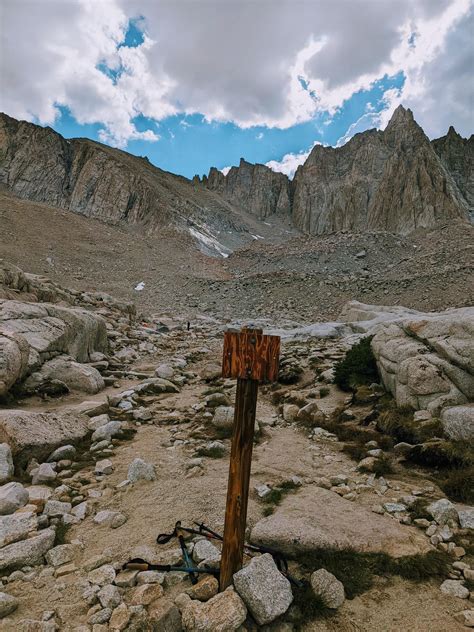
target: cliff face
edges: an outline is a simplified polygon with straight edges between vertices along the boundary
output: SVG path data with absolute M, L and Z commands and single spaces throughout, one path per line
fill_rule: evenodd
M 217 192 L 225 199 L 262 219 L 276 213 L 288 216 L 291 212 L 289 180 L 285 174 L 275 172 L 264 165 L 258 164 L 252 164 L 241 159 L 238 167 L 232 167 L 226 175 L 214 168 L 210 170 L 208 177 L 202 181 L 209 189 Z
M 471 135 L 469 139 L 462 138 L 451 125 L 447 135 L 433 141 L 432 144 L 436 152 L 445 167 L 449 172 L 457 185 L 460 192 L 464 198 L 471 212 L 474 213 L 474 135 Z
M 371 130 L 357 135 L 341 148 L 315 147 L 303 166 L 299 167 L 292 184 L 293 198 L 292 216 L 295 226 L 312 234 L 320 234 L 342 230 L 362 231 L 367 230 L 383 230 L 403 234 L 419 228 L 427 228 L 439 221 L 467 217 L 467 205 L 455 182 L 429 140 L 414 120 L 411 111 L 399 106 L 384 132 Z
M 186 179 L 161 170 L 150 164 L 147 159 L 137 157 L 86 139 L 67 140 L 49 128 L 44 128 L 1 114 L 0 119 L 0 182 L 6 185 L 20 197 L 67 209 L 86 216 L 113 223 L 125 222 L 144 225 L 148 230 L 161 231 L 171 227 L 201 226 L 205 223 L 218 231 L 227 229 L 241 231 L 245 223 L 231 205 L 214 193 L 201 186 L 196 186 Z

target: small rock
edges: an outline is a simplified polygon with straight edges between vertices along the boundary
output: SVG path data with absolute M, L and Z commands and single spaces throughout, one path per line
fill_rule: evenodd
M 407 507 L 403 504 L 399 503 L 385 503 L 383 506 L 386 512 L 391 513 L 399 513 L 407 511 Z
M 468 609 L 470 610 L 465 610 L 455 614 L 453 618 L 466 627 L 474 628 L 474 609 Z
M 243 600 L 259 625 L 264 625 L 270 623 L 287 611 L 293 600 L 290 582 L 280 573 L 271 555 L 266 553 L 261 556 L 253 558 L 248 565 L 236 573 L 233 578 L 235 589 Z
M 142 605 L 146 606 L 150 604 L 154 601 L 162 596 L 164 592 L 163 587 L 159 584 L 143 584 L 135 589 L 132 595 L 131 602 L 130 600 L 131 605 Z
M 205 560 L 216 559 L 220 559 L 220 552 L 208 539 L 203 539 L 196 542 L 193 549 L 192 556 L 195 562 L 199 563 Z
M 207 601 L 213 597 L 218 594 L 219 588 L 219 582 L 213 575 L 208 575 L 203 577 L 199 580 L 197 584 L 188 589 L 187 593 L 192 599 L 196 599 L 200 601 Z
M 239 629 L 245 620 L 247 615 L 247 610 L 242 600 L 232 587 L 228 587 L 225 591 L 220 593 L 205 603 L 196 600 L 192 600 L 188 595 L 182 594 L 176 600 L 176 604 L 181 611 L 182 615 L 182 624 L 185 630 L 191 631 L 208 632 L 231 632 Z
M 427 511 L 439 525 L 443 526 L 451 520 L 457 523 L 458 521 L 458 512 L 453 504 L 448 500 L 448 499 L 444 498 L 434 502 L 427 506 Z
M 98 475 L 108 475 L 112 473 L 114 469 L 112 461 L 108 459 L 102 459 L 104 460 L 97 461 L 95 465 L 95 474 Z
M 108 608 L 103 609 L 98 611 L 91 615 L 88 619 L 88 623 L 92 625 L 107 623 L 111 617 L 112 613 L 112 610 Z
M 114 583 L 118 586 L 124 588 L 128 588 L 133 586 L 136 584 L 138 572 L 137 570 L 127 570 L 120 571 L 115 578 Z
M 321 598 L 325 606 L 331 609 L 337 609 L 343 604 L 345 597 L 344 586 L 337 578 L 326 570 L 322 568 L 312 573 L 311 578 L 311 585 L 315 595 Z
M 44 514 L 50 517 L 60 517 L 71 512 L 72 504 L 68 502 L 64 502 L 56 500 L 48 500 L 45 505 L 44 510 Z
M 53 467 L 51 463 L 43 463 L 37 468 L 31 471 L 33 485 L 54 481 L 57 477 L 57 473 Z
M 113 528 L 117 528 L 121 526 L 126 523 L 127 517 L 123 514 L 121 512 L 109 510 L 102 510 L 95 515 L 93 521 L 97 524 L 103 526 L 107 526 Z
M 474 507 L 466 508 L 459 510 L 458 515 L 461 528 L 468 529 L 474 529 Z
M 181 632 L 183 628 L 181 622 L 181 615 L 176 605 L 167 599 L 162 598 L 152 603 L 148 609 L 148 614 L 149 620 L 152 625 L 154 630 L 165 632 Z
M 131 614 L 128 608 L 125 603 L 122 603 L 114 609 L 112 613 L 111 617 L 109 621 L 109 626 L 110 630 L 122 632 L 122 631 L 126 630 L 129 623 Z
M 7 443 L 0 443 L 0 483 L 2 484 L 6 482 L 13 476 L 14 472 L 14 467 L 12 455 L 10 447 Z
M 57 567 L 72 561 L 76 555 L 77 549 L 76 545 L 70 544 L 63 544 L 55 547 L 49 550 L 46 554 L 46 559 L 49 564 L 55 567 Z
M 127 477 L 132 483 L 142 480 L 152 481 L 156 479 L 155 469 L 153 464 L 146 463 L 145 461 L 140 458 L 135 458 L 132 462 L 129 467 Z
M 118 587 L 114 585 L 110 584 L 105 584 L 99 591 L 97 595 L 100 603 L 104 608 L 108 608 L 113 609 L 120 605 L 122 599 L 120 591 Z
M 76 448 L 72 445 L 66 445 L 61 447 L 60 447 L 53 451 L 46 461 L 51 462 L 56 462 L 65 459 L 73 459 L 77 453 Z
M 18 600 L 13 596 L 3 592 L 0 592 L 0 619 L 4 618 L 16 610 L 18 606 Z
M 123 426 L 122 421 L 114 420 L 98 427 L 93 433 L 91 438 L 92 442 L 96 442 L 104 440 L 110 441 L 113 437 L 119 436 L 122 432 Z
M 143 571 L 139 572 L 136 578 L 138 585 L 147 584 L 163 584 L 165 576 L 162 572 L 150 570 L 152 571 Z
M 24 507 L 28 501 L 28 493 L 21 483 L 16 483 L 8 483 L 0 487 L 0 516 L 12 513 L 21 507 Z
M 463 585 L 462 581 L 452 580 L 448 579 L 443 582 L 440 587 L 440 590 L 444 593 L 448 595 L 462 599 L 467 599 L 469 596 L 469 590 Z

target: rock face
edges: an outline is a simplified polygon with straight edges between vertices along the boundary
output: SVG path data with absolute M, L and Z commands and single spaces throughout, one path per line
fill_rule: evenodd
M 387 389 L 391 391 L 399 406 L 407 405 L 417 409 L 427 409 L 433 414 L 438 414 L 443 407 L 460 405 L 474 400 L 474 308 L 461 308 L 434 314 L 419 314 L 381 325 L 372 342 L 372 347 L 382 379 Z
M 469 139 L 465 139 L 458 134 L 452 126 L 448 130 L 447 135 L 433 141 L 432 144 L 436 152 L 456 183 L 470 210 L 471 214 L 474 212 L 474 135 L 471 135 Z
M 411 112 L 399 105 L 385 131 L 370 130 L 357 135 L 340 148 L 315 146 L 304 164 L 298 168 L 292 183 L 293 199 L 292 216 L 295 227 L 312 234 L 321 234 L 345 230 L 357 231 L 372 230 L 385 230 L 396 233 L 406 234 L 420 227 L 429 227 L 441 220 L 467 217 L 468 206 L 456 183 L 423 131 L 414 120 Z
M 39 413 L 21 410 L 0 410 L 0 441 L 9 443 L 16 465 L 21 468 L 29 459 L 34 458 L 45 460 L 54 448 L 67 443 L 73 443 L 79 441 L 89 433 L 88 424 L 88 417 L 73 412 L 47 413 Z
M 62 208 L 109 223 L 140 224 L 145 230 L 159 232 L 175 228 L 195 235 L 202 244 L 208 239 L 208 250 L 215 253 L 212 241 L 219 235 L 226 241 L 223 231 L 246 232 L 246 219 L 220 195 L 200 185 L 196 186 L 189 180 L 154 167 L 146 158 L 140 158 L 87 139 L 65 139 L 50 128 L 45 128 L 23 121 L 19 121 L 0 113 L 0 182 L 6 184 L 20 197 Z M 245 241 L 252 241 L 248 233 Z
M 210 170 L 208 177 L 203 181 L 209 189 L 217 192 L 232 203 L 245 209 L 261 219 L 265 218 L 276 213 L 290 216 L 291 211 L 290 196 L 290 187 L 288 178 L 284 174 L 275 172 L 265 165 L 248 163 L 242 158 L 238 167 L 232 167 L 226 175 L 214 168 Z
M 452 407 L 442 410 L 441 419 L 445 433 L 452 439 L 459 440 L 474 441 L 474 404 L 469 405 Z

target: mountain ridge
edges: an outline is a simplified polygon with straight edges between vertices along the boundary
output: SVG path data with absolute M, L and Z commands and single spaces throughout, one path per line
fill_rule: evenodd
M 85 138 L 66 139 L 53 130 L 0 114 L 0 182 L 8 186 L 17 196 L 37 202 L 42 202 L 106 222 L 135 225 L 147 232 L 181 231 L 191 234 L 207 254 L 226 256 L 236 248 L 262 236 L 271 240 L 273 231 L 282 240 L 286 231 L 293 230 L 315 235 L 346 231 L 386 231 L 404 235 L 418 228 L 429 228 L 440 222 L 467 218 L 474 205 L 474 136 L 464 140 L 452 127 L 445 136 L 431 142 L 415 120 L 411 110 L 398 106 L 385 130 L 370 130 L 356 134 L 345 145 L 336 148 L 315 145 L 303 165 L 299 166 L 292 180 L 264 165 L 250 163 L 243 159 L 225 175 L 212 166 L 207 177 L 189 179 L 160 169 L 145 159 Z

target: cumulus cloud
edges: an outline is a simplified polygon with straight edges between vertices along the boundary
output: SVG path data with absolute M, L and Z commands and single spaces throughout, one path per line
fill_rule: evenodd
M 280 161 L 274 160 L 269 161 L 265 164 L 274 171 L 284 173 L 291 179 L 296 171 L 297 168 L 305 162 L 314 146 L 321 143 L 316 141 L 308 150 L 296 153 L 286 153 Z
M 285 128 L 311 119 L 320 111 L 334 112 L 357 91 L 369 88 L 376 79 L 402 71 L 407 79 L 401 94 L 387 98 L 387 116 L 400 99 L 413 107 L 415 114 L 431 135 L 443 134 L 449 121 L 465 133 L 472 124 L 472 82 L 467 77 L 472 59 L 471 24 L 472 0 L 398 0 L 394 2 L 316 0 L 312 2 L 281 0 L 273 3 L 242 0 L 156 1 L 134 0 L 3 0 L 0 66 L 2 89 L 0 108 L 14 116 L 51 124 L 58 115 L 57 105 L 67 105 L 79 123 L 102 123 L 101 139 L 123 147 L 129 139 L 157 140 L 155 131 L 138 131 L 133 121 L 139 114 L 159 121 L 175 113 L 200 113 L 209 121 L 231 121 L 243 128 L 257 126 Z M 145 34 L 139 46 L 123 45 L 131 19 L 139 19 Z

